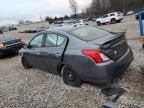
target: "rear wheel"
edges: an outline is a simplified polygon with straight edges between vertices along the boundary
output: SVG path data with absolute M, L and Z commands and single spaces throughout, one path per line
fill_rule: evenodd
M 3 56 L 2 52 L 0 52 L 0 58 L 4 57 Z
M 101 26 L 101 22 L 98 21 L 97 24 L 97 26 Z
M 25 69 L 28 69 L 32 67 L 28 64 L 28 63 L 23 57 L 22 59 L 22 64 Z
M 78 87 L 82 84 L 82 83 L 78 76 L 76 72 L 69 67 L 68 66 L 64 66 L 61 71 L 61 75 L 64 83 L 67 85 Z
M 113 24 L 115 24 L 116 23 L 116 19 L 112 19 L 111 22 Z
M 121 21 L 122 20 L 117 20 L 117 23 L 120 23 Z

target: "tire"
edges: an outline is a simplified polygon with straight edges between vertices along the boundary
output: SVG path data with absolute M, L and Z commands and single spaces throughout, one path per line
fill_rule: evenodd
M 117 20 L 117 23 L 120 23 L 121 21 L 122 20 Z
M 1 51 L 0 54 L 0 60 L 3 56 L 2 52 Z
M 111 24 L 115 24 L 117 22 L 116 19 L 112 19 L 111 22 Z
M 139 17 L 138 16 L 134 17 L 137 19 L 135 20 L 139 20 Z
M 22 60 L 22 64 L 25 69 L 30 69 L 31 67 L 28 63 L 23 57 Z
M 97 24 L 97 26 L 101 26 L 101 22 L 98 21 Z
M 80 87 L 80 86 L 82 83 L 78 76 L 76 72 L 69 67 L 65 65 L 62 69 L 61 71 L 61 75 L 64 83 L 67 85 L 76 87 Z

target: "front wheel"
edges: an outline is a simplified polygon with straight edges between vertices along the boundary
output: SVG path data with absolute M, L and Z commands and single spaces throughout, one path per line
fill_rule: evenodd
M 21 61 L 24 68 L 27 69 L 31 68 L 31 67 L 28 63 L 23 57 Z
M 116 23 L 116 19 L 112 19 L 111 22 L 111 24 L 115 24 Z
M 78 76 L 76 72 L 69 67 L 68 66 L 64 66 L 61 71 L 61 75 L 64 83 L 67 85 L 72 86 L 79 87 L 82 83 Z
M 120 23 L 121 21 L 122 20 L 117 20 L 117 23 Z
M 0 52 L 0 58 L 4 57 L 3 56 L 2 52 Z

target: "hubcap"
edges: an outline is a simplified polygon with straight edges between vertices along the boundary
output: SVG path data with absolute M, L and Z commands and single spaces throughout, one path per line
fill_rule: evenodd
M 112 23 L 115 23 L 115 20 L 112 20 Z
M 69 70 L 66 74 L 66 76 L 67 80 L 72 82 L 76 80 L 75 79 L 72 72 L 70 71 Z

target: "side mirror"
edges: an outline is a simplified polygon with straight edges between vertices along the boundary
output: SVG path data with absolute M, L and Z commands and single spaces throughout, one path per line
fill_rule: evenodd
M 37 48 L 39 46 L 33 45 L 29 45 L 31 44 L 27 45 L 26 44 L 25 48 L 29 48 L 29 49 L 33 48 Z

